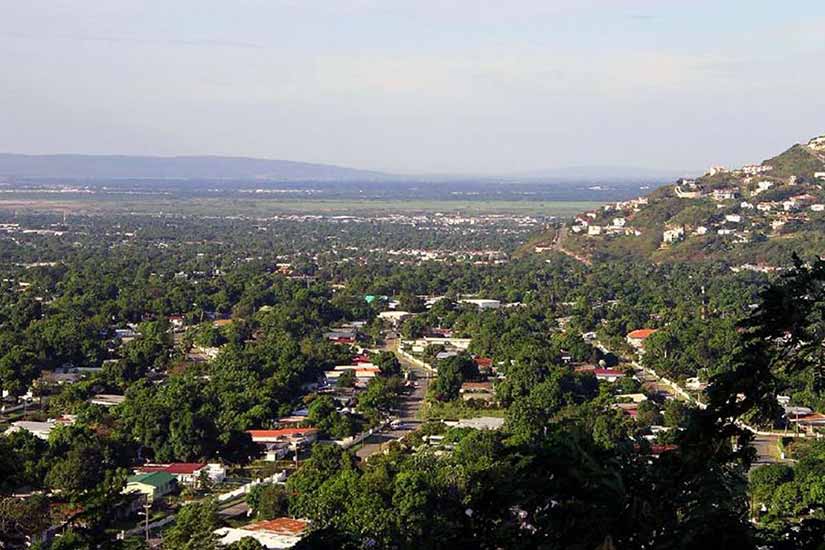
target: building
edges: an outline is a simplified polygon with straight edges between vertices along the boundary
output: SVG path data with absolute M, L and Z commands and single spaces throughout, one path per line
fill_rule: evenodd
M 383 320 L 391 323 L 394 325 L 398 325 L 406 319 L 412 315 L 412 313 L 404 311 L 386 311 L 378 313 L 378 317 Z
M 757 183 L 756 189 L 754 191 L 755 195 L 768 190 L 774 186 L 774 183 L 770 181 L 765 180 Z
M 57 424 L 54 420 L 49 420 L 44 422 L 32 421 L 18 421 L 12 422 L 11 426 L 3 434 L 7 435 L 21 431 L 26 431 L 38 438 L 44 440 L 48 440 L 51 432 Z
M 740 215 L 736 214 L 728 214 L 726 215 L 725 216 L 725 221 L 731 223 L 739 223 L 742 221 L 742 217 Z
M 90 403 L 92 404 L 104 406 L 109 407 L 121 404 L 125 401 L 126 397 L 124 395 L 108 394 L 97 394 L 90 398 Z
M 722 189 L 717 189 L 713 191 L 713 199 L 717 201 L 730 200 L 737 198 L 739 192 L 735 189 L 729 188 Z
M 174 477 L 177 482 L 182 485 L 195 486 L 199 483 L 201 476 L 206 476 L 212 482 L 218 483 L 223 481 L 226 476 L 226 470 L 222 465 L 218 464 L 192 463 L 172 463 L 170 464 L 147 464 L 136 469 L 136 473 L 142 474 L 158 472 L 164 472 L 169 474 Z
M 505 419 L 501 417 L 476 417 L 472 418 L 462 419 L 455 421 L 445 421 L 446 426 L 461 428 L 468 428 L 480 430 L 498 430 L 504 425 Z
M 635 349 L 640 351 L 644 349 L 644 343 L 646 339 L 657 331 L 656 329 L 651 329 L 646 328 L 634 330 L 627 334 L 626 339 L 627 343 Z
M 605 368 L 596 368 L 592 370 L 592 371 L 595 376 L 598 380 L 602 380 L 613 383 L 625 376 L 625 373 L 622 371 L 613 369 Z
M 303 538 L 310 525 L 308 520 L 296 519 L 283 517 L 259 522 L 237 528 L 225 527 L 215 531 L 221 545 L 227 546 L 248 537 L 252 538 L 267 549 L 274 550 L 293 548 Z
M 769 172 L 773 170 L 773 166 L 769 165 L 744 165 L 741 170 L 744 174 L 752 176 L 764 173 Z
M 139 493 L 145 495 L 147 503 L 151 503 L 173 491 L 176 486 L 176 480 L 172 475 L 166 472 L 153 472 L 149 473 L 143 473 L 134 475 L 127 478 L 127 485 L 123 492 L 126 494 Z
M 675 228 L 666 230 L 663 233 L 663 242 L 669 244 L 670 244 L 683 240 L 685 235 L 685 230 L 683 226 Z
M 602 227 L 597 225 L 592 225 L 588 227 L 588 235 L 592 236 L 596 236 L 601 235 L 602 231 Z
M 501 307 L 501 303 L 499 300 L 489 299 L 462 299 L 458 302 L 474 305 L 482 310 L 489 309 L 497 309 Z
M 248 430 L 253 442 L 262 444 L 277 443 L 286 443 L 299 446 L 311 443 L 317 439 L 319 429 L 310 427 L 308 428 L 287 428 L 268 430 Z
M 814 174 L 814 178 L 818 180 L 825 180 L 825 172 L 815 172 Z
M 466 401 L 471 400 L 476 400 L 488 402 L 494 402 L 496 398 L 491 382 L 464 382 L 461 386 L 459 393 L 461 398 Z

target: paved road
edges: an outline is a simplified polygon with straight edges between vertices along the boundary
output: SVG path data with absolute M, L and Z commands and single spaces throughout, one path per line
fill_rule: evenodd
M 369 456 L 382 450 L 387 443 L 398 439 L 418 428 L 421 422 L 418 417 L 418 413 L 424 401 L 430 381 L 431 374 L 423 368 L 416 365 L 397 355 L 399 360 L 403 367 L 415 374 L 415 382 L 419 385 L 409 394 L 403 397 L 397 418 L 403 423 L 403 429 L 388 429 L 382 432 L 374 434 L 365 440 L 363 446 L 356 451 L 356 455 L 362 460 L 367 460 Z M 393 351 L 398 342 L 392 342 L 387 346 Z
M 754 438 L 751 443 L 757 454 L 753 467 L 766 464 L 785 462 L 790 462 L 789 460 L 781 458 L 778 448 L 778 441 L 782 436 L 778 434 L 754 434 Z M 682 399 L 666 384 L 661 381 L 658 376 L 643 369 L 634 363 L 634 370 L 637 376 L 647 391 L 656 391 L 673 398 L 678 399 Z

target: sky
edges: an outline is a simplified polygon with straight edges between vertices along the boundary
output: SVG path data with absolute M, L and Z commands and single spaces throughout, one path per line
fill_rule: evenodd
M 692 171 L 716 164 L 735 166 L 767 158 L 793 144 L 825 132 L 825 3 L 821 0 L 522 0 L 325 0 L 0 0 L 0 152 L 247 156 L 326 163 L 406 174 L 530 174 L 571 166 L 620 166 Z

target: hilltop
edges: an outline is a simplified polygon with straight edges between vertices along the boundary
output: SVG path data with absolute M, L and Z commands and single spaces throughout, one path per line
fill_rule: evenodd
M 533 252 L 543 252 L 556 249 L 585 260 L 637 257 L 654 261 L 693 261 L 716 260 L 728 262 L 732 265 L 767 271 L 788 261 L 793 252 L 805 255 L 825 252 L 825 136 L 819 136 L 803 144 L 796 144 L 780 154 L 763 162 L 732 169 L 714 167 L 697 179 L 680 179 L 643 197 L 607 204 L 599 209 L 581 213 L 568 225 L 553 228 L 529 244 Z

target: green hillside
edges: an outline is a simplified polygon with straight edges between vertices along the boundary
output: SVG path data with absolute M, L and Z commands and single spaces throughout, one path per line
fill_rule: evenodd
M 788 262 L 794 252 L 805 256 L 825 254 L 825 138 L 816 138 L 805 145 L 798 144 L 759 165 L 732 169 L 717 168 L 695 180 L 682 180 L 635 200 L 609 204 L 578 215 L 573 221 L 566 223 L 561 242 L 553 239 L 559 230 L 536 239 L 526 246 L 531 251 L 551 252 L 548 247 L 588 260 L 607 260 L 632 257 L 657 262 L 684 261 L 723 261 L 733 265 L 752 264 L 763 270 Z

